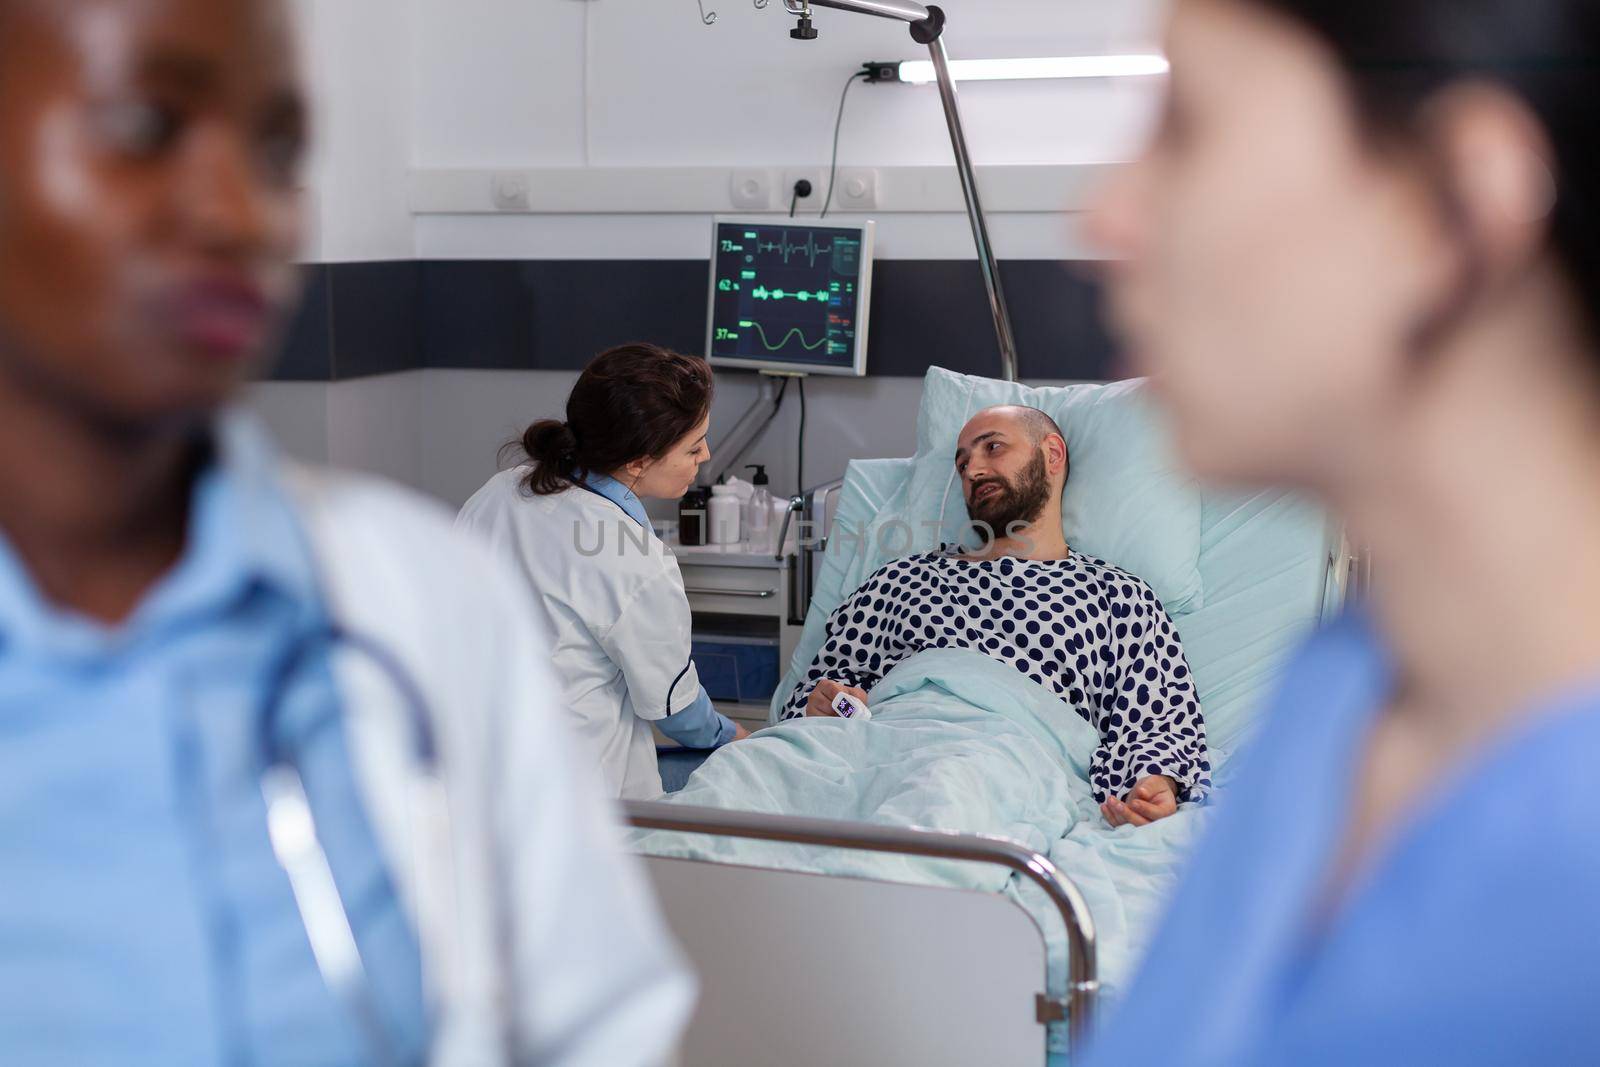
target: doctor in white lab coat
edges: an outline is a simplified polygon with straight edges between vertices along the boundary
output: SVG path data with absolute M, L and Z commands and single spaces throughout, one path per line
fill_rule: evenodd
M 24 1064 L 542 1064 L 554 1067 L 652 1067 L 670 1059 L 694 995 L 592 769 L 576 758 L 549 661 L 550 639 L 519 579 L 426 502 L 367 480 L 337 478 L 287 466 L 236 406 L 298 298 L 299 184 L 307 121 L 282 0 L 178 0 L 60 4 L 0 0 L 0 873 L 0 1062 Z M 304 789 L 301 807 L 268 806 L 265 788 L 293 766 Z
M 563 702 L 611 793 L 626 799 L 651 799 L 662 793 L 653 726 L 688 748 L 713 749 L 746 736 L 746 731 L 715 711 L 699 680 L 691 655 L 691 614 L 677 561 L 652 530 L 641 499 L 680 499 L 710 457 L 706 435 L 714 389 L 712 372 L 705 360 L 638 343 L 603 352 L 585 369 L 568 400 L 566 421 L 544 420 L 530 426 L 519 443 L 527 463 L 496 475 L 468 501 L 457 520 L 515 562 L 527 577 L 555 636 L 554 666 L 563 683 Z

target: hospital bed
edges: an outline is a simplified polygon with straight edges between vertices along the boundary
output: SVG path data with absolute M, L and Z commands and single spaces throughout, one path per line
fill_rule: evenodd
M 670 924 L 702 977 L 702 996 L 682 1053 L 685 1065 L 897 1064 L 944 1065 L 1064 1062 L 1087 1034 L 1106 978 L 1125 981 L 1153 923 L 1153 912 L 1113 900 L 1100 916 L 1073 876 L 1043 852 L 993 837 L 656 803 L 633 803 L 626 815 L 635 828 L 708 839 L 783 842 L 796 848 L 956 859 L 1010 873 L 1034 889 L 1027 908 L 1013 895 L 831 875 L 825 870 L 647 854 L 644 858 Z M 877 546 L 861 531 L 881 528 L 887 516 L 911 515 L 943 539 L 965 514 L 936 465 L 949 462 L 955 430 L 980 407 L 1019 400 L 1046 408 L 1063 424 L 1074 456 L 1073 493 L 1100 515 L 1118 509 L 1126 532 L 1144 524 L 1183 529 L 1157 552 L 1099 531 L 1067 529 L 1075 546 L 1123 563 L 1094 541 L 1116 549 L 1142 577 L 1188 558 L 1184 538 L 1193 538 L 1194 581 L 1166 574 L 1153 583 L 1175 617 L 1206 713 L 1217 788 L 1227 789 L 1233 755 L 1254 729 L 1254 714 L 1291 648 L 1343 602 L 1355 564 L 1340 534 L 1317 509 L 1285 493 L 1234 494 L 1200 489 L 1171 467 L 1157 421 L 1144 408 L 1137 384 L 1035 390 L 934 370 L 925 388 L 917 458 L 856 461 L 831 497 L 829 523 L 807 542 L 820 551 L 805 634 L 773 704 L 774 715 L 815 652 L 829 613 L 882 561 L 931 544 Z M 1147 439 L 1152 460 L 1143 471 L 1116 466 Z M 1181 855 L 1163 866 L 1162 884 L 1171 885 Z

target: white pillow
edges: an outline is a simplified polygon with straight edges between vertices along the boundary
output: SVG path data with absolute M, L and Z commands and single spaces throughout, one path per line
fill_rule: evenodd
M 918 449 L 901 518 L 915 528 L 938 529 L 937 537 L 920 537 L 912 550 L 965 540 L 971 524 L 953 465 L 959 431 L 974 414 L 993 405 L 1013 404 L 1037 408 L 1049 414 L 1062 428 L 1070 452 L 1071 472 L 1064 496 L 1062 521 L 1067 542 L 1077 550 L 1115 564 L 1148 582 L 1173 617 L 1203 606 L 1203 586 L 1198 566 L 1202 507 L 1199 485 L 1179 468 L 1159 419 L 1146 400 L 1146 384 L 1138 380 L 1110 384 L 1039 388 L 970 376 L 934 367 L 927 372 L 918 425 Z

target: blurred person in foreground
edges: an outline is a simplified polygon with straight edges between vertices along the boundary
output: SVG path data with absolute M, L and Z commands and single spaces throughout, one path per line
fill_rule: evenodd
M 285 6 L 278 0 L 0 0 L 0 1062 L 22 1064 L 294 1064 L 530 1062 L 601 1067 L 661 1062 L 681 1029 L 692 991 L 631 862 L 616 852 L 609 808 L 563 732 L 546 658 L 529 651 L 549 644 L 513 578 L 406 492 L 284 467 L 253 422 L 233 407 L 296 301 L 300 215 L 296 183 L 309 126 Z M 296 768 L 336 895 L 313 908 L 304 819 L 269 820 L 265 784 Z M 343 922 L 354 950 L 314 955 L 308 925 L 320 939 Z M 442 779 L 449 819 L 422 819 L 418 799 Z
M 1151 375 L 1193 467 L 1220 483 L 1299 486 L 1331 504 L 1376 564 L 1371 595 L 1313 640 L 1289 669 L 1249 763 L 1150 948 L 1146 969 L 1102 1031 L 1090 1063 L 1123 1064 L 1158 1051 L 1194 1064 L 1494 1064 L 1592 1061 L 1599 1047 L 1600 801 L 1588 763 L 1600 750 L 1600 144 L 1600 5 L 1580 0 L 1177 0 L 1169 32 L 1170 93 L 1155 146 L 1104 193 L 1094 230 L 1109 256 L 1113 314 L 1137 368 Z

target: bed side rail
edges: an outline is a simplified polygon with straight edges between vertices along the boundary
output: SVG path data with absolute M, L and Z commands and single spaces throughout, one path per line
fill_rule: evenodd
M 785 557 L 791 525 L 797 529 L 795 563 L 791 570 L 791 601 L 789 623 L 797 626 L 804 625 L 814 591 L 819 555 L 825 553 L 829 539 L 832 513 L 844 484 L 843 479 L 835 479 L 793 497 L 788 502 L 777 540 L 779 547 L 777 558 L 781 562 Z
M 1043 995 L 1039 1002 L 1039 1022 L 1068 1022 L 1070 1051 L 1079 1055 L 1091 1028 L 1099 988 L 1095 926 L 1087 904 L 1077 887 L 1046 857 L 1004 838 L 916 828 L 904 828 L 803 817 L 743 812 L 655 802 L 625 801 L 622 806 L 626 822 L 637 828 L 701 834 L 1000 865 L 1031 880 L 1046 894 L 1061 916 L 1068 937 L 1069 983 L 1065 1003 Z
M 1326 623 L 1342 615 L 1348 605 L 1364 597 L 1370 587 L 1371 575 L 1371 561 L 1350 538 L 1347 530 L 1341 526 L 1329 525 L 1327 565 L 1323 585 L 1322 621 Z

